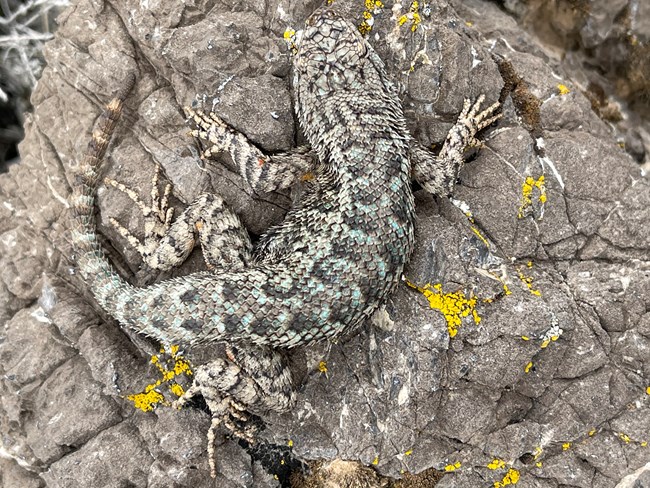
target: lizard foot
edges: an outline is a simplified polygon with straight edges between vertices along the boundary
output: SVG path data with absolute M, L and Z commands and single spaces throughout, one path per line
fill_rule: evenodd
M 492 124 L 502 116 L 502 113 L 495 114 L 495 112 L 501 105 L 497 102 L 481 111 L 481 106 L 486 96 L 481 94 L 473 104 L 470 99 L 465 99 L 462 112 L 459 116 L 457 121 L 448 134 L 448 141 L 451 147 L 463 152 L 473 147 L 482 147 L 482 142 L 475 137 L 478 132 Z
M 283 363 L 281 354 L 268 347 L 248 345 L 243 349 L 231 344 L 226 344 L 226 356 L 196 367 L 192 386 L 173 404 L 177 408 L 186 405 L 190 399 L 199 394 L 203 397 L 212 414 L 212 419 L 208 437 L 208 453 L 212 477 L 216 476 L 216 468 L 214 442 L 218 427 L 224 425 L 234 436 L 256 445 L 255 435 L 257 429 L 254 423 L 250 421 L 250 414 L 263 415 L 270 411 L 284 412 L 289 410 L 295 402 L 295 394 L 292 387 L 290 370 Z
M 257 429 L 254 424 L 249 424 L 250 416 L 247 411 L 246 406 L 230 395 L 222 396 L 212 387 L 201 384 L 201 379 L 205 380 L 204 376 L 211 370 L 215 370 L 214 363 L 198 367 L 195 383 L 177 400 L 172 404 L 176 408 L 182 408 L 195 396 L 199 394 L 203 396 L 212 414 L 211 423 L 207 436 L 207 450 L 211 476 L 215 479 L 217 474 L 215 443 L 217 429 L 222 425 L 235 436 L 246 441 L 250 444 L 256 444 L 255 436 Z M 222 363 L 218 361 L 220 369 Z
M 185 107 L 184 110 L 188 118 L 197 128 L 190 131 L 189 134 L 194 137 L 203 141 L 208 142 L 212 145 L 204 150 L 200 155 L 201 159 L 208 159 L 223 151 L 228 151 L 234 146 L 247 144 L 242 135 L 235 132 L 221 119 L 214 113 L 205 114 L 201 109 L 194 110 L 189 107 Z
M 105 178 L 104 182 L 124 193 L 132 200 L 141 211 L 145 221 L 144 232 L 144 243 L 140 240 L 114 218 L 110 218 L 111 224 L 122 236 L 126 238 L 130 245 L 138 251 L 146 263 L 155 268 L 150 261 L 152 256 L 158 247 L 161 239 L 168 233 L 174 212 L 174 208 L 168 206 L 168 199 L 173 186 L 168 182 L 165 186 L 161 197 L 158 184 L 161 168 L 157 163 L 152 180 L 151 197 L 151 204 L 147 206 L 134 190 L 111 178 Z

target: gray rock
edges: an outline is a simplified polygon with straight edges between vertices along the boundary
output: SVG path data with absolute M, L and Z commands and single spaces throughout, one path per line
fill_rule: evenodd
M 422 288 L 400 287 L 377 320 L 335 343 L 299 350 L 290 356 L 299 395 L 292 413 L 265 417 L 258 448 L 246 450 L 234 441 L 217 435 L 218 480 L 210 480 L 205 448 L 209 417 L 201 407 L 176 411 L 161 404 L 154 412 L 138 412 L 125 397 L 154 383 L 161 374 L 148 360 L 160 347 L 120 329 L 112 320 L 97 313 L 74 272 L 66 200 L 94 120 L 131 70 L 139 75 L 105 163 L 105 174 L 141 190 L 146 199 L 155 162 L 163 166 L 164 180 L 173 183 L 177 212 L 204 190 L 221 194 L 255 236 L 282 219 L 291 202 L 291 194 L 252 195 L 225 156 L 203 168 L 198 161 L 199 148 L 187 134 L 181 107 L 195 103 L 213 110 L 266 151 L 284 151 L 302 140 L 292 114 L 288 55 L 281 37 L 288 24 L 297 28 L 318 3 L 160 2 L 148 9 L 131 0 L 106 4 L 82 0 L 62 14 L 56 38 L 45 48 L 48 65 L 32 97 L 36 112 L 28 117 L 21 163 L 0 176 L 0 305 L 0 429 L 3 454 L 17 461 L 0 459 L 2 486 L 276 486 L 288 483 L 287 471 L 314 461 L 356 460 L 384 477 L 398 478 L 412 472 L 426 483 L 434 469 L 446 473 L 436 486 L 471 487 L 504 484 L 510 470 L 518 476 L 518 488 L 644 486 L 649 458 L 650 408 L 646 389 L 650 384 L 650 184 L 637 163 L 649 153 L 648 125 L 628 106 L 625 119 L 612 123 L 586 90 L 591 74 L 573 52 L 560 62 L 540 40 L 545 23 L 536 26 L 537 38 L 523 28 L 534 7 L 514 0 L 503 3 L 517 19 L 485 0 L 435 1 L 415 32 L 396 23 L 410 5 L 388 5 L 377 15 L 370 38 L 399 87 L 412 135 L 425 145 L 440 145 L 466 98 L 485 93 L 490 101 L 502 99 L 505 117 L 485 136 L 485 147 L 462 170 L 455 198 L 466 203 L 474 215 L 473 225 L 452 203 L 417 192 L 417 247 L 405 278 Z M 138 286 L 161 278 L 143 269 L 139 257 L 107 221 L 112 216 L 141 237 L 142 219 L 128 198 L 112 189 L 99 189 L 100 230 L 112 263 Z M 603 56 L 619 31 L 618 2 L 589 1 L 588 19 L 574 25 L 572 16 L 553 16 L 549 26 L 568 37 L 575 35 Z M 426 284 L 434 305 L 450 307 L 474 298 L 479 321 L 469 312 L 451 338 L 445 317 L 422 292 Z M 530 209 L 523 208 L 525 179 L 543 176 L 546 202 L 532 187 Z M 635 161 L 617 143 L 634 125 Z M 364 5 L 336 0 L 349 17 L 359 23 Z M 640 1 L 634 32 L 640 38 L 649 13 Z M 204 268 L 198 252 L 173 276 Z M 203 348 L 183 353 L 198 363 L 219 349 Z M 571 90 L 561 96 L 558 83 Z M 328 470 L 315 468 L 316 478 Z

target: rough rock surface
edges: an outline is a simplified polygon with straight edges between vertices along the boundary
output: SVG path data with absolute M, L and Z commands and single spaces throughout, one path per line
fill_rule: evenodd
M 197 147 L 187 135 L 181 107 L 195 101 L 211 108 L 267 151 L 287 149 L 301 140 L 293 119 L 288 54 L 281 37 L 287 25 L 298 27 L 318 2 L 153 2 L 81 0 L 61 15 L 56 39 L 45 47 L 48 65 L 33 96 L 34 114 L 28 119 L 21 163 L 0 177 L 0 426 L 0 484 L 5 487 L 136 486 L 277 486 L 288 483 L 287 466 L 297 469 L 311 461 L 353 460 L 372 467 L 380 476 L 398 478 L 412 472 L 432 481 L 431 468 L 446 472 L 437 487 L 502 486 L 516 480 L 518 486 L 544 488 L 650 486 L 650 182 L 637 161 L 647 161 L 648 122 L 639 121 L 629 155 L 617 142 L 629 127 L 604 120 L 573 78 L 572 63 L 562 64 L 495 4 L 479 0 L 431 2 L 429 15 L 420 4 L 421 23 L 399 22 L 410 4 L 388 4 L 374 16 L 371 40 L 401 88 L 412 134 L 424 144 L 440 144 L 466 97 L 485 93 L 504 102 L 504 118 L 489 132 L 479 156 L 464 168 L 455 197 L 469 205 L 474 223 L 449 202 L 418 193 L 417 248 L 406 275 L 421 291 L 404 285 L 386 306 L 386 314 L 346 339 L 293 353 L 292 359 L 299 382 L 299 402 L 291 414 L 266 418 L 259 448 L 247 450 L 230 439 L 218 438 L 218 480 L 210 480 L 205 447 L 209 416 L 203 409 L 139 411 L 125 397 L 157 379 L 158 370 L 146 362 L 158 346 L 124 332 L 113 322 L 97 314 L 73 270 L 66 197 L 95 118 L 129 72 L 136 70 L 139 78 L 106 163 L 106 174 L 147 193 L 155 160 L 173 184 L 178 208 L 206 189 L 221 193 L 256 236 L 281 218 L 291 202 L 290 194 L 253 196 L 224 161 L 211 163 L 208 172 L 197 162 Z M 137 285 L 156 279 L 140 268 L 138 256 L 107 222 L 111 215 L 138 234 L 143 220 L 123 194 L 105 189 L 99 193 L 100 229 L 114 264 Z M 466 303 L 476 298 L 477 321 L 470 311 L 452 338 L 444 315 L 428 303 L 440 305 L 450 321 L 461 297 L 448 294 L 461 291 Z M 336 0 L 356 23 L 363 19 L 364 2 Z M 650 14 L 641 1 L 634 26 L 647 39 Z M 178 274 L 200 269 L 202 260 L 196 254 Z M 588 1 L 594 16 L 610 2 Z M 196 362 L 211 351 L 185 351 Z M 366 487 L 382 483 L 364 470 Z M 589 37 L 599 47 L 608 37 Z M 519 2 L 504 2 L 514 12 Z

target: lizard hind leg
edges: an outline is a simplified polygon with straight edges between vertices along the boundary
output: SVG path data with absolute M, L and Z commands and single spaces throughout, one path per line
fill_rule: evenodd
M 252 246 L 249 236 L 236 214 L 229 209 L 218 195 L 206 193 L 202 194 L 180 214 L 176 220 L 172 222 L 174 209 L 168 206 L 168 200 L 172 187 L 168 182 L 165 186 L 161 197 L 158 182 L 161 169 L 157 164 L 152 180 L 151 203 L 147 205 L 134 190 L 113 179 L 106 178 L 105 183 L 126 194 L 140 210 L 144 218 L 144 240 L 141 241 L 115 219 L 111 218 L 111 223 L 118 231 L 140 254 L 143 260 L 150 268 L 165 271 L 180 265 L 185 261 L 196 244 L 197 238 L 201 245 L 205 262 L 209 269 L 229 267 L 229 269 L 246 267 L 252 258 Z
M 208 436 L 208 453 L 211 476 L 216 477 L 216 460 L 214 443 L 218 427 L 223 425 L 235 436 L 245 440 L 251 444 L 255 444 L 256 427 L 248 422 L 249 418 L 248 412 L 259 414 L 263 414 L 271 410 L 281 412 L 289 410 L 295 402 L 295 395 L 293 391 L 290 370 L 284 365 L 282 356 L 277 351 L 267 347 L 249 346 L 241 350 L 233 346 L 226 346 L 226 358 L 219 358 L 196 368 L 194 381 L 191 387 L 173 405 L 178 408 L 187 404 L 197 394 L 202 395 L 211 412 L 212 418 Z

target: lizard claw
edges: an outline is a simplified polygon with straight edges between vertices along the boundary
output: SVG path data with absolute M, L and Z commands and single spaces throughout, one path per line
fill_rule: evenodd
M 169 196 L 172 190 L 172 184 L 166 183 L 161 196 L 158 184 L 161 170 L 160 164 L 156 164 L 151 184 L 151 204 L 147 205 L 134 190 L 111 178 L 105 178 L 104 183 L 115 188 L 128 196 L 140 210 L 145 220 L 144 231 L 144 242 L 140 240 L 114 218 L 110 218 L 111 224 L 141 255 L 145 263 L 158 246 L 160 240 L 170 228 L 175 208 L 169 206 Z

